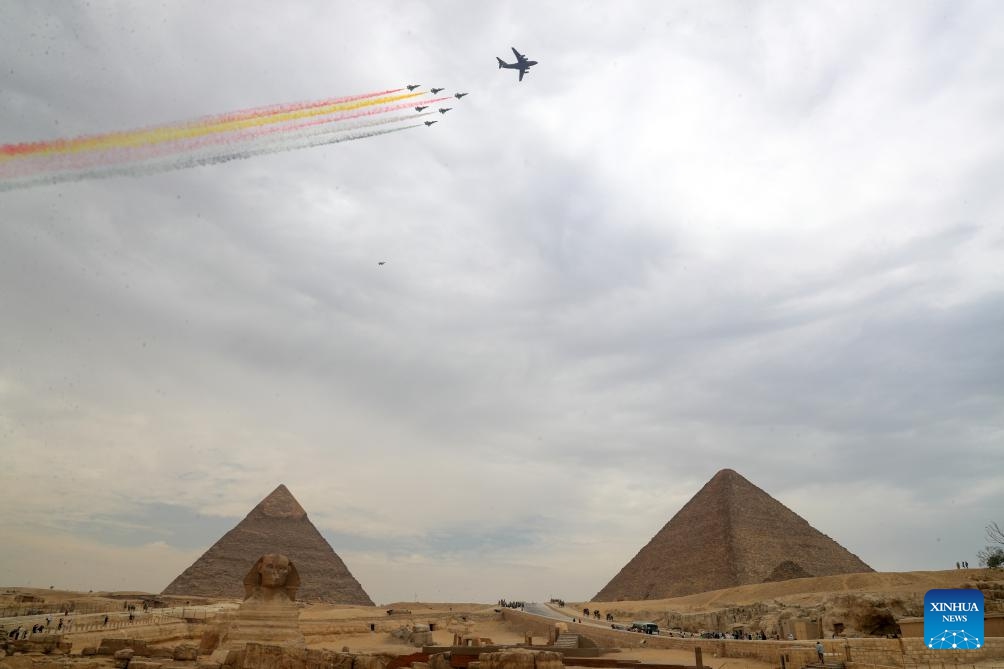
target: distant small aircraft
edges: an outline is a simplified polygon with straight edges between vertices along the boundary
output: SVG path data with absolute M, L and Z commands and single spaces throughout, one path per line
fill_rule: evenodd
M 433 124 L 437 123 L 439 121 L 432 120 L 434 121 L 426 121 L 424 122 L 426 126 L 430 126 Z
M 452 109 L 453 108 L 439 108 L 438 110 L 441 114 L 445 114 L 448 111 Z
M 407 85 L 406 88 L 410 91 L 412 91 L 421 86 L 419 85 L 421 84 L 418 84 L 414 85 Z
M 436 94 L 443 90 L 446 90 L 443 88 L 431 88 L 430 90 L 432 94 Z
M 525 55 L 521 54 L 512 46 L 512 50 L 517 60 L 512 64 L 505 63 L 502 59 L 497 57 L 498 65 L 500 69 L 504 68 L 509 69 L 519 69 L 519 81 L 522 81 L 524 74 L 528 72 L 531 66 L 538 64 L 538 61 L 529 61 Z
M 415 109 L 416 111 L 420 112 L 429 106 L 416 106 Z
M 463 93 L 459 92 L 455 94 L 454 97 L 458 99 L 458 100 L 467 95 L 469 94 L 467 93 Z
M 387 261 L 378 261 L 378 266 L 382 266 L 386 264 Z

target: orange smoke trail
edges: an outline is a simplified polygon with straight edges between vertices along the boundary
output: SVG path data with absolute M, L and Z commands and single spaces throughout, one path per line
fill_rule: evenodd
M 299 118 L 322 115 L 383 104 L 416 97 L 425 93 L 411 93 L 396 95 L 368 94 L 338 98 L 336 102 L 322 101 L 311 103 L 298 103 L 258 108 L 263 111 L 249 110 L 216 116 L 200 121 L 194 121 L 130 131 L 80 137 L 73 139 L 0 146 L 0 163 L 22 155 L 44 155 L 77 153 L 89 150 L 123 148 L 171 141 L 282 122 Z
M 257 127 L 207 135 L 195 139 L 185 138 L 163 143 L 106 149 L 101 151 L 27 156 L 15 162 L 5 164 L 0 161 L 0 178 L 24 178 L 32 175 L 59 170 L 95 169 L 103 165 L 110 167 L 159 158 L 214 146 L 222 147 L 244 143 L 280 133 L 292 135 L 301 130 L 327 124 L 336 124 L 348 121 L 411 108 L 413 102 L 406 102 L 289 124 L 277 125 L 263 128 Z M 430 104 L 450 100 L 448 96 L 425 100 Z M 433 112 L 424 112 L 414 117 L 425 116 Z

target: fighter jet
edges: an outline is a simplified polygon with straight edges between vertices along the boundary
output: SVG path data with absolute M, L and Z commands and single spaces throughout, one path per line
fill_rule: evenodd
M 418 84 L 414 85 L 407 85 L 406 88 L 410 91 L 412 91 L 421 86 L 419 85 L 421 84 Z
M 538 64 L 538 62 L 528 60 L 525 55 L 521 54 L 512 46 L 512 50 L 517 60 L 512 64 L 505 63 L 502 59 L 497 57 L 498 65 L 500 69 L 504 68 L 509 69 L 519 69 L 519 81 L 522 81 L 524 74 L 528 72 L 531 66 Z
M 433 124 L 437 123 L 439 121 L 432 120 L 434 121 L 426 121 L 424 122 L 426 126 L 430 126 Z
M 443 88 L 431 88 L 430 90 L 432 94 L 436 94 L 443 90 L 446 90 Z
M 458 100 L 467 95 L 469 94 L 467 93 L 463 93 L 459 92 L 455 94 L 454 97 L 458 99 Z
M 416 106 L 414 109 L 419 112 L 420 112 L 429 106 Z
M 441 114 L 445 114 L 448 111 L 452 109 L 453 108 L 439 108 L 438 110 Z
M 387 261 L 378 261 L 378 266 L 382 266 L 386 264 Z

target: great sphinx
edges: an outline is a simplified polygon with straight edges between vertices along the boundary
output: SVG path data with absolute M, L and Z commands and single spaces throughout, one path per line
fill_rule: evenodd
M 303 646 L 304 639 L 298 624 L 299 608 L 295 601 L 297 590 L 300 586 L 300 578 L 295 566 L 287 556 L 279 554 L 264 554 L 254 563 L 243 580 L 245 599 L 237 611 L 226 635 L 227 645 L 232 648 L 250 642 Z
M 295 601 L 296 592 L 300 585 L 300 578 L 295 566 L 285 555 L 277 554 L 265 554 L 260 557 L 251 568 L 243 580 L 245 591 L 245 601 L 251 600 L 269 602 L 275 601 L 282 602 L 291 602 Z

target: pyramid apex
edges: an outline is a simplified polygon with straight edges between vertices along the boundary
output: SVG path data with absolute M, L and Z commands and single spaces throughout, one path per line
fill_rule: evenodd
M 267 496 L 252 510 L 251 514 L 263 515 L 272 518 L 305 518 L 307 514 L 303 508 L 284 484 L 279 484 L 275 490 Z

